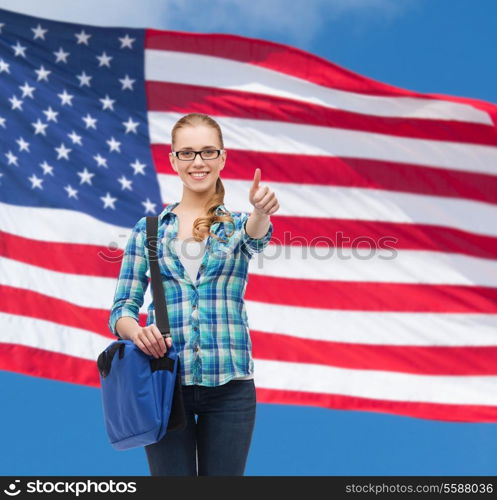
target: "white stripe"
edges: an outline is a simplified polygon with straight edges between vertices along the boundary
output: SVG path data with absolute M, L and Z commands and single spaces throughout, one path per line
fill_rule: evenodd
M 497 376 L 430 376 L 368 370 L 354 370 L 311 364 L 261 360 L 256 358 L 254 361 L 257 387 L 275 389 L 343 395 L 395 401 L 409 401 L 452 404 L 497 405 L 497 393 L 495 389 Z M 64 326 L 39 319 L 0 313 L 0 342 L 18 344 L 90 360 L 96 360 L 99 353 L 111 343 L 112 339 L 76 328 Z
M 78 328 L 62 325 L 41 319 L 8 314 L 0 312 L 0 342 L 16 344 L 36 348 L 89 360 L 97 360 L 98 354 L 108 346 L 113 340 L 107 337 Z
M 0 284 L 28 290 L 71 303 L 81 307 L 86 307 L 110 311 L 118 279 L 73 274 L 55 271 L 28 264 L 11 259 L 0 257 Z M 146 291 L 143 304 L 140 309 L 140 313 L 145 313 L 148 304 L 152 301 L 150 285 Z
M 267 334 L 279 334 L 304 339 L 372 345 L 423 346 L 497 346 L 497 314 L 491 314 L 374 312 L 366 311 L 356 311 L 334 310 L 263 303 L 257 301 L 245 300 L 250 329 Z
M 274 245 L 270 244 L 263 252 L 253 257 L 250 263 L 250 273 L 284 278 L 329 281 L 455 285 L 472 285 L 497 287 L 496 261 L 487 259 L 439 252 L 402 250 L 398 251 L 386 250 L 371 251 L 357 248 L 329 248 L 313 246 Z M 82 275 L 53 271 L 26 264 L 6 258 L 0 261 L 5 274 L 0 280 L 12 283 L 22 288 L 30 288 L 33 282 L 39 281 L 48 287 L 50 282 L 57 283 L 55 290 L 46 289 L 46 294 L 63 298 L 68 290 L 75 286 L 79 288 L 87 278 Z M 91 303 L 95 284 L 81 291 L 84 303 Z M 115 280 L 106 278 L 94 278 L 105 279 L 112 285 Z M 108 283 L 105 287 L 107 294 L 111 289 Z M 48 273 L 54 273 L 53 278 Z
M 497 376 L 440 376 L 416 375 L 381 371 L 345 369 L 313 364 L 272 361 L 254 359 L 255 384 L 258 388 L 340 395 L 394 401 L 478 405 L 497 405 Z
M 213 56 L 152 49 L 145 49 L 145 80 L 150 81 L 167 82 L 212 87 L 276 96 L 338 109 L 375 116 L 453 120 L 494 125 L 488 114 L 469 105 L 440 100 L 408 97 L 386 97 L 355 93 L 326 87 L 264 67 Z
M 215 117 L 223 131 L 223 137 L 226 148 L 262 152 L 358 158 L 381 161 L 397 162 L 437 168 L 490 174 L 497 175 L 497 147 L 453 142 L 401 137 L 376 133 L 302 124 L 295 124 L 286 122 L 227 117 Z M 182 115 L 177 113 L 157 112 L 148 112 L 150 137 L 151 144 L 170 144 L 170 132 L 174 124 Z
M 247 309 L 250 328 L 269 333 L 276 333 L 329 341 L 372 344 L 413 345 L 446 345 L 450 346 L 479 345 L 497 345 L 497 315 L 440 313 L 413 313 L 350 311 L 341 311 L 269 304 L 247 301 Z M 0 261 L 0 284 L 25 289 L 84 307 L 93 308 L 99 312 L 110 311 L 116 283 L 115 279 L 83 276 L 55 272 L 2 257 Z M 144 314 L 152 299 L 148 286 L 140 312 Z
M 72 243 L 105 246 L 106 254 L 109 258 L 115 257 L 115 248 L 123 249 L 131 232 L 131 228 L 121 227 L 104 222 L 79 211 L 53 208 L 43 208 L 13 205 L 0 202 L 0 210 L 2 214 L 0 221 L 0 230 L 21 237 L 41 241 L 57 243 Z
M 497 205 L 464 199 L 423 195 L 384 190 L 286 183 L 272 181 L 266 184 L 276 193 L 280 206 L 276 216 L 290 216 L 389 222 L 393 223 L 422 224 L 447 227 L 488 236 L 497 236 Z M 225 204 L 230 210 L 251 212 L 251 206 L 248 201 L 248 195 L 252 181 L 223 179 L 226 193 Z M 178 175 L 158 174 L 162 199 L 170 202 L 181 199 L 182 183 Z M 334 240 L 337 235 L 331 235 Z

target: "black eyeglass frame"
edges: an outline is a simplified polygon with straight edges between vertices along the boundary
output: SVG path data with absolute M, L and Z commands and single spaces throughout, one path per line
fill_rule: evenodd
M 190 150 L 186 151 L 172 151 L 171 154 L 181 161 L 187 161 L 191 162 L 196 160 L 197 155 L 201 155 L 200 156 L 204 161 L 215 160 L 213 159 L 218 159 L 221 154 L 225 152 L 225 150 L 223 149 L 207 149 L 209 150 L 195 151 Z M 207 151 L 215 151 L 218 153 L 216 157 L 212 158 L 204 158 L 202 157 L 202 153 Z M 191 159 L 187 159 L 187 160 L 179 158 L 178 153 L 195 153 L 194 157 Z

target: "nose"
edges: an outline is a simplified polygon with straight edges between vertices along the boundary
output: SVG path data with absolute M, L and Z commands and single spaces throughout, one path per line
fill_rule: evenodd
M 196 166 L 204 166 L 204 161 L 201 157 L 200 154 L 197 154 L 193 162 L 193 165 Z

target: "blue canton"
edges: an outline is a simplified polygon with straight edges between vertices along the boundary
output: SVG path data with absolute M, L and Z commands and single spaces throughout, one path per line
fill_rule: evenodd
M 144 29 L 104 28 L 45 20 L 0 9 L 0 201 L 13 205 L 74 210 L 82 212 L 108 223 L 131 227 L 140 215 L 156 215 L 163 207 L 157 176 L 152 161 L 148 129 L 144 77 Z

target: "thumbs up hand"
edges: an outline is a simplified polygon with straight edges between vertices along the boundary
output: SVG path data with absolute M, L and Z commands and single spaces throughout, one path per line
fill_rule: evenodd
M 261 172 L 261 168 L 256 168 L 252 185 L 249 192 L 249 201 L 254 207 L 254 212 L 258 215 L 270 215 L 276 212 L 280 206 L 275 194 L 268 186 L 260 186 Z

